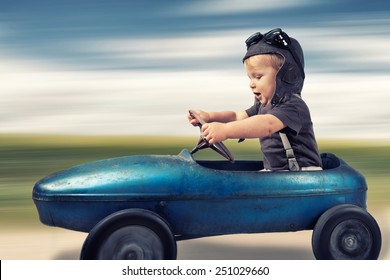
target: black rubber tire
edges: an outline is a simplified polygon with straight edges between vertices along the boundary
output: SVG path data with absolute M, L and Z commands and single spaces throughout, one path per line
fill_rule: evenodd
M 143 209 L 129 209 L 114 213 L 108 216 L 101 221 L 91 230 L 84 243 L 81 252 L 80 259 L 84 260 L 105 259 L 176 259 L 177 253 L 177 248 L 176 241 L 168 224 L 158 215 L 151 211 Z
M 316 259 L 323 260 L 342 259 L 351 260 L 364 259 L 362 260 L 378 259 L 380 253 L 382 240 L 379 226 L 373 217 L 364 209 L 354 205 L 344 204 L 331 208 L 322 214 L 318 220 L 313 231 L 312 240 L 312 247 L 314 255 Z

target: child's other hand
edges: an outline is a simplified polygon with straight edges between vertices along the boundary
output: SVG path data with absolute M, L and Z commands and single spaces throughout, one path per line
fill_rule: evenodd
M 206 123 L 208 122 L 210 118 L 208 113 L 200 110 L 191 110 L 203 119 Z M 190 123 L 194 126 L 198 126 L 199 124 L 198 120 L 194 118 L 191 114 L 188 114 L 188 119 Z
M 227 139 L 226 130 L 226 124 L 217 122 L 212 122 L 214 123 L 207 123 L 202 126 L 202 132 L 203 136 L 209 143 L 210 144 L 215 144 L 221 142 L 226 139 Z

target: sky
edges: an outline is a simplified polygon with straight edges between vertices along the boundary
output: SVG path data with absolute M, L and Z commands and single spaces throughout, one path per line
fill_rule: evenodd
M 228 110 L 241 111 L 250 107 L 254 102 L 242 61 L 246 50 L 244 40 L 257 31 L 264 33 L 278 26 L 300 42 L 304 51 L 306 78 L 302 96 L 310 108 L 317 138 L 390 139 L 390 131 L 390 1 L 334 0 L 279 0 L 267 1 L 235 0 L 166 1 L 148 0 L 142 1 L 60 0 L 0 0 L 0 133 L 17 133 L 127 135 L 197 135 L 197 131 L 187 121 L 187 109 L 200 109 L 212 111 Z

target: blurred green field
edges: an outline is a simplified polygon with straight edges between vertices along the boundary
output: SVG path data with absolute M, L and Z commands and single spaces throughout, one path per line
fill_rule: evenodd
M 78 164 L 101 159 L 122 156 L 140 154 L 178 154 L 183 148 L 192 149 L 197 141 L 197 136 L 191 137 L 166 137 L 158 136 L 154 137 L 138 136 L 64 136 L 42 135 L 0 135 L 0 221 L 2 228 L 13 225 L 31 226 L 39 224 L 37 214 L 31 198 L 31 193 L 35 182 L 49 174 Z M 390 191 L 388 185 L 390 178 L 389 172 L 390 166 L 390 142 L 378 141 L 374 142 L 358 141 L 339 141 L 325 140 L 319 142 L 320 152 L 331 152 L 346 160 L 349 164 L 365 175 L 369 186 L 368 199 L 369 208 L 389 205 L 390 199 Z M 248 140 L 239 144 L 235 141 L 227 141 L 226 145 L 230 148 L 236 159 L 260 159 L 259 144 L 257 140 Z M 195 159 L 221 159 L 214 151 L 204 150 L 197 153 Z

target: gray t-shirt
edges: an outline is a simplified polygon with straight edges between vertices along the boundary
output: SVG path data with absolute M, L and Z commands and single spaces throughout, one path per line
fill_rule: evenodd
M 275 106 L 271 105 L 262 106 L 258 101 L 250 108 L 245 111 L 249 117 L 256 115 L 271 114 L 277 117 L 286 127 L 281 132 L 286 134 L 293 149 L 296 158 L 300 167 L 317 166 L 322 166 L 322 164 L 314 134 L 313 127 L 309 110 L 306 104 L 299 95 L 294 94 L 289 99 L 282 103 Z M 288 163 L 285 151 L 279 133 L 275 133 L 267 137 L 260 138 L 261 149 L 263 154 L 264 168 L 271 170 L 288 170 Z

